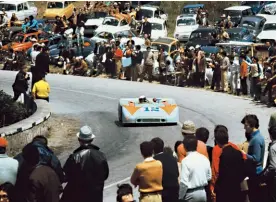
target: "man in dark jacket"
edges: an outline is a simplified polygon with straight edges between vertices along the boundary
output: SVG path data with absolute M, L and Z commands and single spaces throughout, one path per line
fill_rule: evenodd
M 81 146 L 72 153 L 69 157 L 66 162 L 64 166 L 64 171 L 66 175 L 68 182 L 65 188 L 61 201 L 64 202 L 103 202 L 103 194 L 104 182 L 108 177 L 109 173 L 109 169 L 107 161 L 105 155 L 100 151 L 98 147 L 92 144 L 92 142 L 95 137 L 96 136 L 92 133 L 92 129 L 88 126 L 83 126 L 80 131 L 77 135 L 80 145 Z
M 179 174 L 178 165 L 176 160 L 172 155 L 163 152 L 164 148 L 164 144 L 163 140 L 157 137 L 151 140 L 154 146 L 154 159 L 157 160 L 161 161 L 163 168 L 163 173 L 162 184 L 163 188 L 162 195 L 162 201 L 165 202 L 176 202 L 178 201 L 179 191 L 179 185 L 178 180 Z
M 243 202 L 243 196 L 241 190 L 241 183 L 245 176 L 244 169 L 244 160 L 242 154 L 242 152 L 234 148 L 230 145 L 228 145 L 229 138 L 228 133 L 225 129 L 219 129 L 215 134 L 215 140 L 218 146 L 223 149 L 220 157 L 219 170 L 218 178 L 215 185 L 216 202 Z
M 23 92 L 24 95 L 24 99 L 26 96 L 26 92 L 28 89 L 28 81 L 30 78 L 28 73 L 27 75 L 27 68 L 26 66 L 22 66 L 19 72 L 17 73 L 14 84 L 12 85 L 14 93 L 13 101 L 17 101 L 19 97 Z
M 37 55 L 35 65 L 35 70 L 33 75 L 33 79 L 32 86 L 33 88 L 34 83 L 40 80 L 48 73 L 49 73 L 50 58 L 49 57 L 49 48 L 45 46 L 45 47 L 42 48 L 42 52 Z
M 147 16 L 146 18 L 145 16 L 144 21 L 142 25 L 142 33 L 143 35 L 147 35 L 149 40 L 151 37 L 152 26 L 151 25 L 148 21 Z
M 143 58 L 143 54 L 141 50 L 141 46 L 139 45 L 137 45 L 136 48 L 136 50 L 132 52 L 131 59 L 132 57 L 132 62 L 131 73 L 132 81 L 137 81 L 141 72 L 141 65 Z
M 54 170 L 48 166 L 42 165 L 39 164 L 40 160 L 40 155 L 37 147 L 33 145 L 29 144 L 23 150 L 23 156 L 24 160 L 31 169 L 30 175 L 25 183 L 25 185 L 27 188 L 27 194 L 26 201 L 31 202 L 59 202 L 59 196 L 61 193 L 62 187 L 58 177 Z

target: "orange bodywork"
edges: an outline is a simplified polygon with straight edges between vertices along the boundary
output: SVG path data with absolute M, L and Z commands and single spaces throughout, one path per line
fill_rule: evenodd
M 32 42 L 29 40 L 27 39 L 36 38 L 38 43 L 44 43 L 48 41 L 48 39 L 41 39 L 39 40 L 38 36 L 43 33 L 43 32 L 39 30 L 39 31 L 31 33 L 24 34 L 22 33 L 17 34 L 20 35 L 24 36 L 22 43 L 18 42 L 12 42 L 2 47 L 3 50 L 9 50 L 11 48 L 15 51 L 26 51 L 30 48 L 31 48 L 34 42 Z

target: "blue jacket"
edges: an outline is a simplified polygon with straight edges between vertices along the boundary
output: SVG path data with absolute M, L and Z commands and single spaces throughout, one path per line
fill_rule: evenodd
M 38 21 L 34 19 L 33 18 L 32 22 L 29 22 L 30 24 L 29 28 L 38 29 Z
M 251 134 L 251 138 L 249 144 L 247 157 L 254 160 L 257 164 L 256 170 L 256 174 L 260 174 L 261 173 L 263 169 L 263 165 L 265 150 L 265 142 L 264 138 L 261 134 L 259 130 L 257 130 Z

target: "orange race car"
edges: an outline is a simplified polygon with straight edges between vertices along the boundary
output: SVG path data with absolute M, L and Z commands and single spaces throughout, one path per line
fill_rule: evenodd
M 39 31 L 31 33 L 23 34 L 25 33 L 18 33 L 12 40 L 12 42 L 2 47 L 3 50 L 8 50 L 11 48 L 15 51 L 26 51 L 30 48 L 31 48 L 33 44 L 37 42 L 40 43 L 46 43 L 48 40 L 49 34 L 46 33 L 40 30 Z

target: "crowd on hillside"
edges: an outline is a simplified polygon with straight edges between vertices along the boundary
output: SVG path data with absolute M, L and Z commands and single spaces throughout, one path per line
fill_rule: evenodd
M 268 130 L 271 141 L 268 147 L 268 157 L 264 168 L 265 144 L 265 134 L 261 134 L 259 127 L 259 120 L 256 115 L 250 114 L 245 116 L 240 123 L 244 125 L 245 133 L 245 142 L 237 145 L 229 141 L 230 135 L 226 126 L 218 124 L 213 131 L 214 141 L 214 146 L 206 145 L 211 133 L 204 127 L 197 128 L 192 121 L 184 121 L 181 131 L 183 140 L 175 142 L 174 149 L 165 146 L 163 140 L 158 137 L 140 144 L 140 151 L 144 160 L 136 165 L 130 179 L 131 184 L 140 191 L 139 202 L 233 202 L 276 202 L 276 112 L 270 116 Z M 63 167 L 58 158 L 48 146 L 47 138 L 43 136 L 37 136 L 23 148 L 21 153 L 12 158 L 7 155 L 8 141 L 0 136 L 0 201 L 11 202 L 74 202 L 87 201 L 102 202 L 104 185 L 109 175 L 109 166 L 104 153 L 97 146 L 92 143 L 96 137 L 89 126 L 82 126 L 77 136 L 80 146 L 70 154 Z M 118 185 L 116 202 L 134 202 L 133 189 L 129 183 Z

